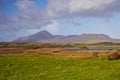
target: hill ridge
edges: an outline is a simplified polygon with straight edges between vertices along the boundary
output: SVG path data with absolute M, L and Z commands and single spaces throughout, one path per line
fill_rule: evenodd
M 75 42 L 84 43 L 92 43 L 105 42 L 109 42 L 120 43 L 120 39 L 114 39 L 108 36 L 109 35 L 101 34 L 86 34 L 86 33 L 78 35 L 70 35 L 66 36 L 62 35 L 54 35 L 45 30 L 44 30 L 42 31 L 41 31 L 32 35 L 24 37 L 21 37 L 15 40 L 14 42 L 36 42 L 51 43 L 77 43 Z

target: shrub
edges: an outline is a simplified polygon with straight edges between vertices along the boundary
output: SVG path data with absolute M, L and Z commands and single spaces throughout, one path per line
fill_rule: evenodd
M 53 51 L 53 53 L 59 53 L 59 51 Z
M 108 55 L 108 60 L 115 60 L 120 59 L 120 53 L 119 55 L 116 51 L 115 53 Z
M 98 56 L 99 52 L 93 52 L 92 56 L 93 54 L 93 57 L 100 57 Z

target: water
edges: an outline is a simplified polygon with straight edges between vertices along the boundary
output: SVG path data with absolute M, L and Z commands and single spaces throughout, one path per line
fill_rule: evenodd
M 103 47 L 95 47 L 93 48 L 61 48 L 64 50 L 114 50 L 116 48 L 109 48 L 105 47 L 107 48 Z

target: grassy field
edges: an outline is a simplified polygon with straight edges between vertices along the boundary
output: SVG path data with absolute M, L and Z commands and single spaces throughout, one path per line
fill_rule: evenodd
M 108 61 L 107 58 L 108 55 L 113 53 L 116 52 L 120 53 L 120 50 L 63 50 L 59 48 L 47 48 L 35 49 L 9 48 L 0 48 L 0 80 L 120 80 L 120 60 Z M 95 54 L 96 54 L 97 52 L 97 56 L 92 55 Z
M 88 60 L 81 59 L 77 59 L 59 58 L 55 58 L 47 56 L 46 57 L 44 56 L 0 56 L 0 80 L 120 80 L 120 60 L 111 61 L 105 60 L 101 60 L 97 58 L 87 59 Z

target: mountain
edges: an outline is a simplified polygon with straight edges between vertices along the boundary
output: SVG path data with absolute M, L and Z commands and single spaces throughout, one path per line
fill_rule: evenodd
M 78 43 L 76 42 L 81 43 L 92 43 L 105 42 L 109 42 L 120 43 L 120 39 L 114 39 L 104 34 L 88 34 L 74 35 L 65 36 L 63 35 L 53 35 L 47 31 L 43 30 L 45 31 L 41 31 L 35 34 L 29 36 L 23 37 L 21 37 L 15 40 L 14 42 L 36 42 L 51 43 Z
M 44 31 L 41 31 L 35 34 L 29 36 L 21 37 L 15 40 L 14 42 L 36 42 L 37 41 L 51 39 L 55 37 L 47 31 L 43 30 Z

